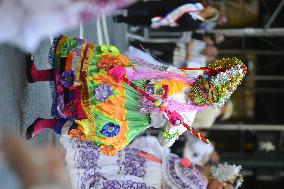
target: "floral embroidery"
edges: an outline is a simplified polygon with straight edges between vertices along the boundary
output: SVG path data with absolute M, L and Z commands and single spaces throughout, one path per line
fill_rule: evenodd
M 107 123 L 103 128 L 102 127 L 101 134 L 107 137 L 112 137 L 116 136 L 119 132 L 120 130 L 120 126 L 111 122 Z
M 103 182 L 103 188 L 106 189 L 122 189 L 120 188 L 127 189 L 150 189 L 150 187 L 146 187 L 148 186 L 144 183 L 142 182 L 134 182 L 130 180 L 122 181 L 114 180 L 110 180 L 106 182 Z
M 180 188 L 189 189 L 194 188 L 191 186 L 195 186 L 197 188 L 206 188 L 207 184 L 207 180 L 204 180 L 205 176 L 201 174 L 198 170 L 192 166 L 192 167 L 185 168 L 180 166 L 179 164 L 180 162 L 180 158 L 175 155 L 171 155 L 167 157 L 166 162 L 166 171 L 165 169 L 168 178 L 166 179 L 167 183 L 171 186 L 173 185 Z
M 138 155 L 138 149 L 130 149 L 126 148 L 125 151 L 124 158 L 121 154 L 119 155 L 120 157 L 117 163 L 120 167 L 120 170 L 122 174 L 126 175 L 130 175 L 140 177 L 144 177 L 146 174 L 146 169 L 145 164 L 146 160 Z
M 103 168 L 97 163 L 98 159 L 103 157 L 98 148 L 95 144 L 90 142 L 84 141 L 80 141 L 76 140 L 71 143 L 71 147 L 75 151 L 70 154 L 66 155 L 71 158 L 68 163 L 68 165 L 71 169 L 73 171 L 78 174 L 79 180 L 78 184 L 78 188 L 83 189 L 89 188 L 112 189 L 156 189 L 153 187 L 148 187 L 146 183 L 129 180 L 126 178 L 122 180 L 112 180 L 102 175 L 101 171 Z M 129 149 L 127 152 L 127 158 L 129 159 L 134 153 L 136 157 L 137 155 L 138 149 Z M 137 160 L 135 156 L 134 160 L 135 162 L 139 161 L 139 163 L 142 159 Z M 144 165 L 141 166 L 144 167 Z M 123 153 L 118 153 L 121 154 Z M 123 175 L 118 175 L 121 176 Z
M 95 96 L 97 100 L 101 102 L 105 102 L 108 98 L 110 96 L 113 94 L 113 90 L 111 86 L 108 84 L 100 84 L 95 90 Z
M 96 171 L 100 169 L 100 168 L 97 163 L 100 153 L 97 146 L 93 143 L 84 141 L 76 140 L 72 140 L 75 142 L 72 142 L 72 148 L 76 149 L 76 153 L 74 155 L 74 161 L 72 165 L 76 169 L 80 169 L 78 170 L 85 169 Z
M 66 88 L 68 88 L 72 86 L 74 82 L 75 78 L 75 75 L 73 71 L 71 70 L 66 70 L 68 71 L 64 71 L 61 76 L 60 79 L 61 84 Z

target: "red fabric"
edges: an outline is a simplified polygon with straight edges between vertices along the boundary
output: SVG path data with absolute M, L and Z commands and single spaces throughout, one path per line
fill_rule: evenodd
M 138 154 L 139 156 L 147 160 L 159 163 L 162 163 L 162 160 L 159 158 L 149 153 L 143 151 L 139 151 Z
M 79 119 L 87 119 L 87 117 L 83 110 L 83 108 L 82 108 L 80 100 L 77 100 L 80 98 L 76 98 L 78 99 L 75 99 L 71 101 L 65 106 L 64 111 L 64 115 L 67 117 L 77 117 Z
M 34 136 L 38 134 L 42 129 L 53 129 L 55 126 L 58 120 L 59 119 L 40 119 L 35 123 L 34 130 Z
M 50 73 L 52 73 L 51 69 L 43 70 L 37 70 L 35 65 L 33 63 L 31 70 L 31 75 L 33 80 L 36 81 L 50 81 L 51 79 L 52 74 Z

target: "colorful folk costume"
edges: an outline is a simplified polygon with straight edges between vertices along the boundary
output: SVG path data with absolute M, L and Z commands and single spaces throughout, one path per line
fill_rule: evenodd
M 224 185 L 230 185 L 237 189 L 242 184 L 242 177 L 240 173 L 241 166 L 222 164 L 214 168 L 210 171 L 201 166 L 194 165 L 186 158 L 180 158 L 176 155 L 169 152 L 168 148 L 162 148 L 156 137 L 143 137 L 135 139 L 134 142 L 113 156 L 107 156 L 99 151 L 97 146 L 92 143 L 88 142 L 71 140 L 66 137 L 62 136 L 60 140 L 67 152 L 66 157 L 67 167 L 69 171 L 73 189 L 80 189 L 92 188 L 101 189 L 187 189 L 205 189 L 228 188 Z
M 195 115 L 196 111 L 215 105 L 222 105 L 236 88 L 244 76 L 246 68 L 238 59 L 224 59 L 211 64 L 205 69 L 204 74 L 198 78 L 191 78 L 187 76 L 185 71 L 181 71 L 176 68 L 150 64 L 138 58 L 132 58 L 132 61 L 120 53 L 115 46 L 97 46 L 86 41 L 65 36 L 56 38 L 51 48 L 49 57 L 52 69 L 48 70 L 37 70 L 34 64 L 29 64 L 30 74 L 28 78 L 31 82 L 40 81 L 51 81 L 51 87 L 53 95 L 52 119 L 37 119 L 27 130 L 27 138 L 34 136 L 43 128 L 50 128 L 60 134 L 63 128 L 68 129 L 70 138 L 94 142 L 106 155 L 113 155 L 122 149 L 138 135 L 150 127 L 164 127 L 161 136 L 161 144 L 169 146 L 187 129 L 182 125 L 191 125 Z

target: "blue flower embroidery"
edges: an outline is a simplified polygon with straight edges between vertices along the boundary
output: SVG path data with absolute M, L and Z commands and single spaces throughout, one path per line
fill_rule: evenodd
M 111 122 L 107 123 L 103 128 L 102 127 L 101 134 L 107 137 L 112 137 L 116 136 L 119 132 L 120 130 L 120 126 Z

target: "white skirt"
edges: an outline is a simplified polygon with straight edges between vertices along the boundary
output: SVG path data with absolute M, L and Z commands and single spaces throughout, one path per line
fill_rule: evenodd
M 73 188 L 76 189 L 90 188 L 103 189 L 127 188 L 132 189 L 159 189 L 163 186 L 162 169 L 162 165 L 159 163 L 148 161 L 138 155 L 138 151 L 142 150 L 152 154 L 162 159 L 168 152 L 168 148 L 162 148 L 156 138 L 152 137 L 142 137 L 136 140 L 128 147 L 114 156 L 107 156 L 100 152 L 98 148 L 92 143 L 71 140 L 63 136 L 61 138 L 61 142 L 67 151 L 66 160 L 70 173 L 70 177 L 72 181 Z

